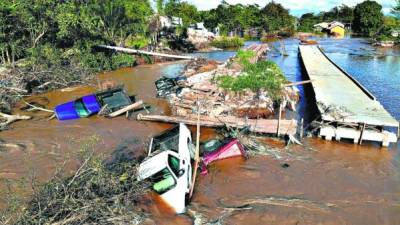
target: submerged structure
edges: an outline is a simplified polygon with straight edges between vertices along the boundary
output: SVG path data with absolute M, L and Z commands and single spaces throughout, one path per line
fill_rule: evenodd
M 321 116 L 321 125 L 319 135 L 327 140 L 334 138 L 339 141 L 342 139 L 349 139 L 360 144 L 364 141 L 374 141 L 381 142 L 383 146 L 387 147 L 392 143 L 397 143 L 397 135 L 387 128 L 390 128 L 399 130 L 399 122 L 390 115 L 371 93 L 350 75 L 328 58 L 318 46 L 306 45 L 299 45 L 300 54 L 307 76 L 313 81 L 312 85 L 318 109 Z

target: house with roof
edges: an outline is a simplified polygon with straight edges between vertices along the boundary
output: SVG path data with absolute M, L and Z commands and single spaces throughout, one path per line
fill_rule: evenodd
M 322 23 L 315 24 L 314 26 L 314 30 L 319 32 L 323 32 L 324 30 L 328 29 L 329 25 L 330 24 L 326 22 L 322 22 Z
M 331 35 L 338 37 L 344 37 L 345 35 L 345 25 L 342 23 L 335 21 L 331 23 L 330 22 L 328 29 Z
M 314 25 L 314 30 L 317 31 L 321 32 L 325 32 L 336 37 L 344 37 L 345 35 L 345 26 L 343 23 L 336 21 L 335 21 L 328 23 L 329 22 L 324 22 L 317 24 Z

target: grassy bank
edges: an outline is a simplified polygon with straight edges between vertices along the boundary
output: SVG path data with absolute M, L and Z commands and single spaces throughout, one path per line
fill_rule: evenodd
M 220 37 L 212 41 L 211 44 L 214 47 L 224 49 L 230 49 L 239 48 L 243 46 L 244 46 L 244 39 L 237 37 L 230 37 L 222 36 L 224 37 Z

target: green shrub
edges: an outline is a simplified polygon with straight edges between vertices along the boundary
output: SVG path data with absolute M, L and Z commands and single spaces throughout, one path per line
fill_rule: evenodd
M 255 64 L 246 64 L 243 73 L 236 77 L 228 76 L 222 76 L 217 78 L 218 85 L 222 88 L 228 90 L 232 91 L 236 93 L 241 93 L 247 90 L 250 90 L 256 93 L 258 93 L 263 90 L 267 91 L 269 96 L 274 100 L 278 101 L 280 98 L 280 92 L 282 88 L 283 83 L 285 83 L 286 79 L 283 73 L 279 67 L 275 63 L 271 61 L 261 61 Z
M 216 39 L 211 42 L 211 45 L 215 47 L 225 49 L 234 48 L 238 48 L 244 46 L 244 39 L 237 37 L 228 37 L 224 36 Z
M 237 52 L 236 57 L 241 65 L 244 66 L 248 66 L 246 65 L 250 64 L 250 60 L 251 58 L 256 56 L 255 52 L 247 50 L 246 50 L 241 49 Z
M 396 39 L 396 38 L 389 35 L 379 35 L 377 38 L 378 41 L 395 41 Z
M 149 42 L 149 39 L 145 37 L 141 36 L 136 36 L 138 37 L 132 37 L 128 38 L 128 39 L 125 44 L 126 44 L 127 47 L 137 49 L 141 49 L 148 46 Z
M 47 67 L 58 66 L 62 64 L 62 51 L 59 49 L 49 44 L 44 44 L 46 45 L 37 46 L 36 48 L 32 48 L 28 49 L 30 66 L 34 66 L 39 65 Z
M 136 61 L 135 57 L 130 55 L 124 54 L 114 54 L 112 57 L 112 70 L 114 70 L 123 67 L 131 67 L 135 65 Z

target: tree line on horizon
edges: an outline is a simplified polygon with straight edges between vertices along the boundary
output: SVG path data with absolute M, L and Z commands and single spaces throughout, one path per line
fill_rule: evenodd
M 343 5 L 334 8 L 327 12 L 322 12 L 318 14 L 307 13 L 298 18 L 291 15 L 289 9 L 274 1 L 268 2 L 265 6 L 237 4 L 232 4 L 222 1 L 217 8 L 205 11 L 198 10 L 196 6 L 186 1 L 178 0 L 65 0 L 61 1 L 45 0 L 0 0 L 0 64 L 11 64 L 20 59 L 27 59 L 28 64 L 34 65 L 38 64 L 50 66 L 73 65 L 99 70 L 115 69 L 121 66 L 128 66 L 134 63 L 133 58 L 114 54 L 93 51 L 93 47 L 97 44 L 105 44 L 125 46 L 139 48 L 146 46 L 154 32 L 149 26 L 151 20 L 155 14 L 183 18 L 183 29 L 197 22 L 203 22 L 210 31 L 219 26 L 221 35 L 242 35 L 248 30 L 258 33 L 275 34 L 279 33 L 290 35 L 297 31 L 312 31 L 313 25 L 319 22 L 336 20 L 346 23 L 351 23 L 353 31 L 365 36 L 372 36 L 378 33 L 383 33 L 393 28 L 399 27 L 400 12 L 400 0 L 396 0 L 397 4 L 393 9 L 392 16 L 384 16 L 382 12 L 382 6 L 374 1 L 365 1 L 354 7 Z
M 164 15 L 170 16 L 183 17 L 184 27 L 197 22 L 203 22 L 209 30 L 213 30 L 218 27 L 223 35 L 231 34 L 242 34 L 250 29 L 268 33 L 276 33 L 280 32 L 292 34 L 296 31 L 309 32 L 313 32 L 315 23 L 338 21 L 343 23 L 349 25 L 354 33 L 368 37 L 387 32 L 387 30 L 400 27 L 400 16 L 399 12 L 400 4 L 400 0 L 396 0 L 396 5 L 393 9 L 391 15 L 384 15 L 382 11 L 382 6 L 375 1 L 367 0 L 353 7 L 348 6 L 344 4 L 333 8 L 326 12 L 323 11 L 317 14 L 313 13 L 306 13 L 298 18 L 290 14 L 289 10 L 277 2 L 271 1 L 264 6 L 256 4 L 245 5 L 243 4 L 230 4 L 223 0 L 216 8 L 204 11 L 198 11 L 196 6 L 185 1 L 177 0 L 157 0 L 157 11 Z

